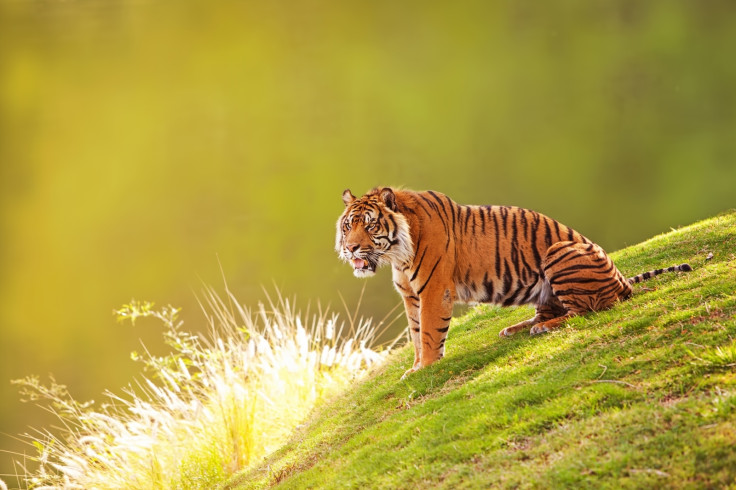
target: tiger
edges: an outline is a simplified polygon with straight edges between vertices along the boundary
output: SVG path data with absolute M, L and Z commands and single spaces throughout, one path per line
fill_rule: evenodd
M 434 363 L 444 356 L 446 339 L 455 303 L 491 303 L 504 306 L 533 305 L 536 313 L 532 318 L 502 329 L 498 336 L 507 337 L 527 328 L 531 336 L 555 330 L 571 317 L 609 308 L 632 295 L 632 285 L 665 272 L 687 272 L 693 269 L 686 263 L 625 278 L 602 248 L 575 230 L 535 211 L 518 207 L 490 205 L 461 205 L 439 192 L 377 187 L 357 199 L 348 188 L 341 194 L 345 208 L 336 223 L 336 250 L 342 260 L 351 264 L 356 277 L 371 277 L 380 266 L 392 266 L 393 287 L 402 296 L 414 351 L 414 362 L 404 377 Z

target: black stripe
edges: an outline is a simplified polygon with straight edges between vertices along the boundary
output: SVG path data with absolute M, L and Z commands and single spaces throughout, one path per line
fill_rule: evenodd
M 421 202 L 417 201 L 416 201 L 417 203 L 431 219 L 432 216 L 432 214 Z M 431 207 L 434 207 L 434 204 L 429 202 L 424 196 L 420 195 L 421 198 L 429 203 Z
M 447 220 L 449 221 L 450 218 L 448 214 L 444 203 L 438 195 L 432 191 L 428 191 L 428 192 L 437 202 L 442 209 L 443 213 L 444 213 Z M 453 216 L 453 223 L 454 221 L 454 214 Z
M 519 250 L 513 245 L 512 244 L 511 255 L 511 264 L 512 264 L 514 268 L 515 278 L 519 278 L 520 274 L 519 265 Z
M 516 298 L 518 294 L 520 291 L 519 290 L 515 290 L 512 294 L 503 301 L 502 305 L 505 306 L 510 306 L 516 304 Z
M 453 317 L 441 317 L 440 319 L 443 321 L 449 322 L 452 318 Z
M 559 277 L 571 274 L 577 271 L 584 270 L 593 270 L 595 269 L 602 270 L 602 272 L 609 273 L 613 270 L 614 265 L 612 261 L 607 261 L 605 265 L 605 269 L 601 269 L 604 267 L 604 264 L 580 264 L 572 265 L 561 270 L 555 273 L 555 277 Z
M 458 230 L 455 229 L 455 223 L 461 224 L 462 219 L 463 209 L 465 206 L 454 203 L 450 201 L 451 208 L 454 212 L 453 213 L 453 231 L 457 234 Z
M 529 303 L 531 294 L 534 287 L 534 285 L 533 285 L 526 287 L 526 291 L 525 293 L 519 301 L 519 305 L 527 304 Z
M 492 301 L 493 296 L 494 288 L 493 282 L 488 278 L 488 272 L 485 272 L 483 281 L 483 285 L 486 291 L 487 296 L 486 300 L 488 301 Z
M 428 247 L 425 247 L 414 272 L 411 278 L 410 277 L 410 282 L 414 280 L 416 277 L 422 264 L 425 255 L 427 251 Z
M 388 218 L 393 226 L 393 236 L 396 237 L 396 231 L 398 230 L 398 226 L 393 216 L 394 215 L 389 215 Z M 394 245 L 398 243 L 398 239 L 394 238 L 395 239 L 390 239 L 391 241 L 391 245 Z M 391 234 L 390 232 L 389 237 Z
M 538 249 L 537 244 L 537 240 L 539 220 L 539 215 L 536 213 L 532 213 L 533 221 L 531 228 L 530 238 L 531 246 L 535 261 L 534 268 L 539 269 L 541 266 L 541 256 Z
M 428 198 L 422 194 L 419 194 L 419 197 L 427 203 L 435 212 L 439 213 L 439 209 L 436 203 L 432 201 Z M 430 212 L 428 214 L 431 216 Z
M 496 277 L 501 280 L 502 274 L 502 267 L 500 255 L 500 239 L 498 222 L 496 219 L 496 215 L 495 213 L 491 215 L 493 220 L 495 231 L 495 267 Z
M 449 331 L 449 326 L 442 328 L 438 328 L 437 331 L 441 333 L 447 333 L 448 329 Z
M 508 208 L 505 206 L 501 206 L 499 209 L 501 218 L 502 220 L 504 230 L 504 234 L 507 235 L 508 233 L 507 228 Z
M 580 275 L 573 271 L 563 274 L 555 274 L 550 280 L 550 284 L 560 284 L 568 282 L 581 282 L 589 278 L 594 279 L 600 279 L 604 278 L 609 281 L 613 277 L 611 273 L 612 272 L 612 268 L 605 270 L 599 270 L 591 271 L 589 277 L 580 277 Z
M 401 202 L 397 201 L 397 211 L 402 214 L 407 214 L 409 213 L 414 215 L 418 214 L 411 208 L 403 205 Z
M 597 290 L 598 295 L 599 294 L 605 294 L 616 291 L 616 290 L 625 288 L 624 287 L 620 282 L 613 280 L 609 286 L 603 287 Z
M 457 212 L 457 219 L 459 223 L 460 217 L 460 212 L 459 205 L 453 202 L 449 197 L 445 195 L 445 199 L 447 200 L 450 211 L 452 215 L 452 227 L 453 233 L 456 229 L 456 219 L 455 212 Z
M 579 295 L 589 295 L 591 291 L 589 289 L 579 288 L 573 288 L 575 287 L 565 290 L 555 291 L 555 296 L 562 301 L 562 296 Z
M 576 252 L 576 250 L 572 249 L 574 250 L 569 250 L 552 261 L 547 263 L 544 268 L 546 270 L 550 268 L 552 266 L 558 263 Z M 565 250 L 564 247 L 563 249 L 559 249 L 561 250 Z
M 393 240 L 388 236 L 390 235 L 374 235 L 371 240 L 374 244 L 378 246 L 379 245 L 379 241 L 383 240 L 389 243 L 389 248 L 394 245 L 398 243 L 398 240 Z
M 555 279 L 567 276 L 575 275 L 577 272 L 586 270 L 591 272 L 589 274 L 601 274 L 612 278 L 615 267 L 612 261 L 609 260 L 605 263 L 592 265 L 584 264 L 574 265 L 567 268 L 554 274 Z
M 440 257 L 435 264 L 432 269 L 427 279 L 420 289 L 416 291 L 418 295 L 422 295 L 421 294 L 431 279 L 439 263 L 442 259 L 442 257 Z
M 449 215 L 445 207 L 444 203 L 438 195 L 432 191 L 427 191 L 437 202 L 439 206 L 431 201 L 420 194 L 423 199 L 432 205 L 437 212 L 437 216 L 442 223 L 447 237 L 447 241 L 446 243 L 445 250 L 449 249 L 449 247 L 451 236 L 448 223 L 449 219 Z M 440 206 L 445 216 L 443 219 L 442 214 L 438 211 Z M 453 213 L 453 227 L 455 218 Z
M 517 213 L 514 213 L 512 221 L 511 251 L 511 261 L 514 267 L 514 269 L 517 279 L 520 275 L 519 262 L 519 258 L 520 252 L 518 246 L 518 236 L 517 217 Z
M 528 278 L 532 275 L 533 270 L 526 260 L 525 255 L 522 250 L 522 253 L 520 253 L 521 263 L 522 268 L 521 269 L 521 276 L 522 282 L 526 283 Z
M 417 241 L 415 245 L 414 246 L 414 252 L 418 251 L 420 249 L 420 245 L 422 240 L 422 236 L 420 235 L 417 239 Z
M 523 209 L 519 210 L 520 216 L 520 221 L 523 228 L 524 239 L 528 241 L 528 236 L 529 226 L 526 215 L 527 211 Z
M 581 284 L 585 284 L 604 283 L 609 282 L 613 279 L 609 276 L 601 278 L 586 278 L 576 279 L 574 278 L 566 280 L 550 280 L 550 284 L 555 285 Z
M 549 249 L 552 243 L 552 239 L 551 230 L 549 224 L 549 219 L 545 219 L 544 221 L 545 233 L 545 249 Z
M 513 279 L 511 273 L 511 269 L 506 259 L 504 259 L 504 265 L 505 271 L 503 277 L 503 293 L 505 294 L 511 290 L 511 286 Z

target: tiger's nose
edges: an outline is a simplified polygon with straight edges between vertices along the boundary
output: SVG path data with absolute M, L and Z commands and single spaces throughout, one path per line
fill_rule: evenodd
M 346 246 L 347 250 L 351 252 L 354 252 L 360 248 L 360 245 L 356 243 L 347 243 Z

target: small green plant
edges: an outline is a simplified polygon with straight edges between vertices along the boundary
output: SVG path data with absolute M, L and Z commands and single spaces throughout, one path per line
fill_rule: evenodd
M 727 345 L 708 348 L 696 355 L 690 348 L 685 350 L 694 358 L 694 364 L 713 369 L 723 369 L 736 367 L 736 341 L 733 341 Z
M 25 401 L 42 403 L 62 421 L 61 428 L 24 436 L 38 450 L 34 468 L 19 462 L 27 488 L 204 488 L 214 486 L 278 448 L 317 403 L 338 392 L 386 356 L 393 344 L 379 351 L 373 348 L 377 333 L 370 320 L 352 321 L 349 333 L 336 314 L 319 309 L 318 313 L 301 315 L 292 302 L 281 295 L 252 311 L 238 304 L 228 289 L 224 299 L 207 287 L 200 302 L 208 323 L 208 334 L 197 335 L 183 331 L 176 307 L 155 308 L 154 303 L 134 301 L 114 311 L 120 321 L 150 317 L 160 320 L 165 327 L 164 336 L 173 352 L 164 357 L 134 353 L 132 357 L 145 365 L 146 375 L 121 395 L 106 393 L 107 403 L 98 406 L 92 402 L 81 403 L 73 399 L 66 388 L 52 378 L 47 386 L 34 376 L 15 381 Z

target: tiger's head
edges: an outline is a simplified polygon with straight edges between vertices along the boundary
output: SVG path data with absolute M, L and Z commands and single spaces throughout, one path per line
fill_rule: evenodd
M 355 277 L 368 277 L 373 275 L 378 266 L 392 264 L 398 267 L 409 263 L 414 255 L 408 221 L 397 209 L 396 195 L 391 188 L 376 188 L 360 198 L 356 198 L 349 189 L 343 192 L 342 198 L 346 208 L 337 221 L 336 249 L 340 258 L 353 265 Z

